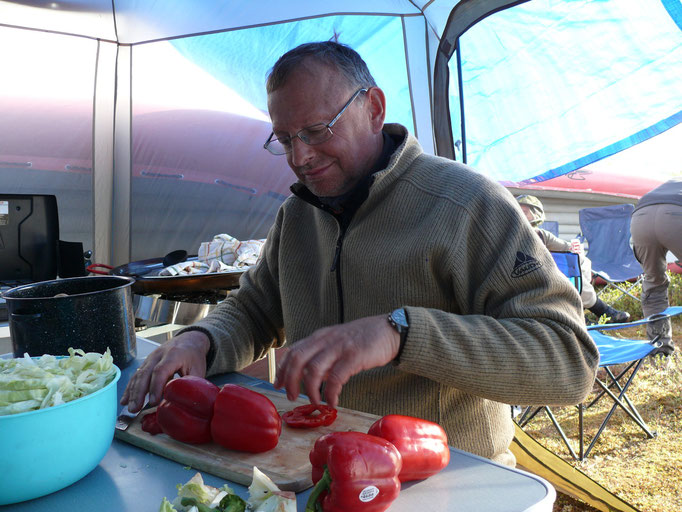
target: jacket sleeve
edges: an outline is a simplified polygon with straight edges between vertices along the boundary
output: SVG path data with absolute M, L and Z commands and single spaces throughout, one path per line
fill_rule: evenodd
M 537 228 L 536 231 L 539 236 L 549 251 L 554 251 L 563 252 L 570 251 L 571 245 L 569 242 L 559 238 L 549 231 L 543 229 Z
M 457 240 L 449 258 L 451 284 L 456 293 L 454 312 L 418 307 L 406 307 L 410 328 L 397 368 L 456 387 L 464 392 L 500 402 L 513 404 L 566 405 L 579 403 L 591 390 L 599 360 L 598 352 L 585 328 L 581 300 L 576 290 L 556 267 L 550 254 L 514 205 L 512 196 L 504 189 L 489 185 L 490 190 L 478 196 L 487 198 L 485 204 L 469 201 L 466 221 L 459 223 Z

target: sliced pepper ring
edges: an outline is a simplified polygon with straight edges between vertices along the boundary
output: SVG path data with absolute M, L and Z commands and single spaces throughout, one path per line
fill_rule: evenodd
M 334 422 L 337 416 L 337 410 L 327 405 L 322 405 L 309 404 L 296 407 L 293 410 L 283 413 L 282 418 L 290 428 L 313 428 L 321 426 L 329 426 Z M 316 410 L 320 414 L 315 414 Z

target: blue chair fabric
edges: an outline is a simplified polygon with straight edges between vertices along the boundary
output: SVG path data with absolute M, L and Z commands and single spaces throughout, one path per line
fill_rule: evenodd
M 567 252 L 551 252 L 551 254 L 560 271 L 571 281 L 578 291 L 578 293 L 582 293 L 582 275 L 579 258 L 578 254 Z
M 540 224 L 539 228 L 544 229 L 550 232 L 554 235 L 558 237 L 559 235 L 559 223 L 556 221 L 545 221 L 541 224 Z
M 608 284 L 602 291 L 612 288 L 620 290 L 621 294 L 626 294 L 633 298 L 639 299 L 630 293 L 632 289 L 641 279 L 643 270 L 636 258 L 630 244 L 630 221 L 634 206 L 630 204 L 620 204 L 602 207 L 586 208 L 579 210 L 579 222 L 583 237 L 588 243 L 587 257 L 591 260 L 593 274 L 603 279 Z M 618 285 L 634 279 L 635 283 L 628 286 Z
M 601 389 L 589 402 L 578 404 L 578 437 L 579 447 L 577 453 L 573 448 L 570 441 L 549 406 L 527 407 L 516 422 L 522 427 L 526 426 L 537 414 L 544 411 L 550 419 L 572 457 L 577 460 L 585 460 L 606 428 L 611 417 L 619 409 L 626 413 L 642 430 L 648 439 L 658 435 L 649 428 L 635 406 L 627 396 L 627 392 L 646 358 L 655 355 L 660 344 L 657 338 L 653 340 L 643 339 L 634 339 L 611 336 L 603 332 L 629 328 L 682 314 L 682 306 L 673 306 L 658 314 L 652 315 L 642 320 L 625 323 L 593 325 L 587 327 L 589 333 L 598 348 L 600 356 L 599 366 L 603 369 L 607 379 L 596 378 L 595 383 Z M 585 437 L 583 417 L 584 411 L 592 407 L 604 397 L 609 397 L 612 401 L 611 407 L 602 420 L 589 445 L 585 449 Z

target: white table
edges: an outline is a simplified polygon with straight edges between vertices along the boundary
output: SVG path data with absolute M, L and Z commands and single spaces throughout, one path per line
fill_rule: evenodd
M 426 480 L 408 483 L 402 489 L 399 497 L 390 508 L 390 512 L 431 512 L 435 511 L 492 512 L 551 511 L 556 494 L 554 488 L 546 481 L 534 475 L 494 463 L 486 459 L 452 448 L 450 463 L 442 472 Z M 109 450 L 99 465 L 83 479 L 62 490 L 46 496 L 25 502 L 2 507 L 3 511 L 50 512 L 70 510 L 86 510 L 102 512 L 155 512 L 164 496 L 172 500 L 176 495 L 176 484 L 185 483 L 196 471 L 118 440 L 114 439 Z M 123 371 L 118 386 L 118 393 L 120 397 L 130 376 L 157 344 L 138 337 L 138 358 Z M 253 378 L 238 374 L 227 374 L 215 380 L 218 384 L 252 382 Z M 297 511 L 303 512 L 311 489 L 297 494 Z M 226 482 L 202 471 L 205 483 L 218 487 Z M 249 494 L 245 486 L 228 482 L 235 492 L 246 499 Z M 258 385 L 272 389 L 270 384 L 260 380 Z

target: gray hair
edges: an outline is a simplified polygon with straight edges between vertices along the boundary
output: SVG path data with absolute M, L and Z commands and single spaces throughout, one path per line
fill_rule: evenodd
M 325 65 L 335 68 L 345 77 L 352 88 L 365 87 L 363 88 L 375 87 L 376 83 L 364 61 L 356 51 L 345 45 L 331 41 L 305 43 L 287 52 L 279 58 L 269 73 L 266 84 L 266 88 L 268 95 L 284 84 L 294 70 L 306 59 L 313 59 Z

